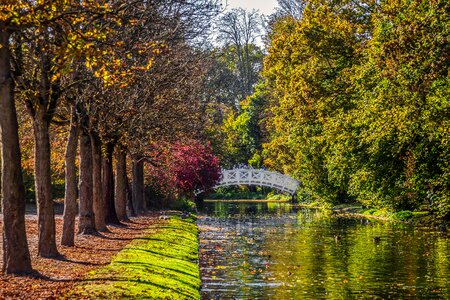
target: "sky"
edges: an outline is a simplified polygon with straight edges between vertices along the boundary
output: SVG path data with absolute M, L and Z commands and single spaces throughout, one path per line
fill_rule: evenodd
M 277 5 L 277 0 L 222 0 L 223 3 L 228 2 L 229 9 L 230 8 L 234 8 L 241 7 L 247 10 L 257 9 L 261 13 L 266 15 L 270 15 L 274 10 Z

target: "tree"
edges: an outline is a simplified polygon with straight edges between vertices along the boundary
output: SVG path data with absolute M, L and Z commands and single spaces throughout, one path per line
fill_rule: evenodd
M 448 4 L 443 1 L 424 2 L 420 1 L 344 1 L 340 2 L 310 0 L 303 12 L 302 18 L 280 17 L 273 25 L 270 35 L 270 47 L 264 70 L 265 84 L 271 99 L 267 121 L 269 136 L 264 152 L 267 165 L 297 176 L 312 197 L 330 202 L 344 201 L 354 199 L 366 204 L 397 210 L 416 209 L 426 204 L 438 217 L 450 219 L 448 184 L 448 133 L 444 128 L 448 127 L 448 50 L 445 37 L 448 33 Z
M 293 18 L 295 19 L 299 19 L 302 17 L 307 1 L 301 0 L 277 0 L 279 8 L 278 9 L 278 13 L 284 16 L 288 16 Z
M 78 193 L 77 182 L 76 159 L 79 133 L 77 113 L 75 104 L 71 106 L 71 119 L 69 135 L 67 141 L 65 156 L 65 193 L 64 202 L 63 225 L 63 231 L 61 241 L 61 245 L 68 246 L 74 246 L 75 219 L 77 212 L 77 203 Z
M 32 270 L 25 229 L 25 207 L 24 188 L 22 176 L 20 150 L 19 144 L 18 127 L 13 93 L 14 89 L 10 64 L 11 63 L 9 46 L 10 30 L 2 17 L 0 19 L 0 119 L 2 148 L 2 170 L 1 170 L 3 225 L 3 271 L 7 273 L 28 273 Z
M 125 148 L 119 145 L 116 150 L 116 161 L 115 194 L 115 209 L 117 213 L 117 216 L 120 221 L 127 221 L 128 219 L 126 207 L 127 203 L 127 181 L 126 158 L 127 154 Z
M 235 74 L 237 82 L 237 86 L 239 86 L 239 98 L 235 99 L 235 105 L 238 106 L 239 102 L 252 94 L 254 86 L 259 78 L 259 74 L 262 64 L 262 50 L 256 44 L 256 42 L 261 30 L 261 20 L 259 14 L 255 11 L 248 12 L 242 9 L 235 9 L 223 15 L 218 23 L 219 31 L 218 40 L 224 45 L 221 52 L 223 53 L 221 56 L 228 68 Z
M 5 208 L 4 213 L 4 230 L 6 234 L 15 233 L 14 237 L 22 248 L 17 249 L 17 244 L 11 240 L 9 236 L 5 236 L 4 250 L 7 263 L 4 271 L 16 273 L 27 272 L 31 269 L 29 262 L 29 256 L 26 244 L 26 237 L 22 223 L 24 211 L 23 206 L 23 184 L 20 171 L 21 165 L 19 156 L 20 152 L 17 134 L 17 121 L 11 80 L 13 79 L 10 66 L 14 66 L 14 79 L 17 84 L 17 77 L 22 75 L 21 62 L 23 40 L 18 35 L 33 32 L 38 33 L 39 29 L 46 28 L 64 16 L 68 18 L 75 15 L 75 11 L 68 8 L 67 3 L 39 3 L 24 1 L 3 1 L 0 5 L 0 31 L 2 35 L 2 58 L 1 66 L 4 73 L 2 85 L 2 105 L 4 112 L 2 119 L 2 135 L 5 131 L 7 135 L 2 137 L 2 149 L 5 156 L 2 160 L 4 170 L 13 176 L 5 176 L 3 171 L 3 186 L 8 188 L 12 193 L 11 195 L 5 194 L 3 204 Z M 54 242 L 54 223 L 51 219 L 53 215 L 49 201 L 46 197 L 50 195 L 46 173 L 49 169 L 46 154 L 38 151 L 37 155 L 43 159 L 42 163 L 36 164 L 37 172 L 42 172 L 44 176 L 36 180 L 38 185 L 37 191 L 44 199 L 39 204 L 39 254 L 46 256 L 54 256 L 58 254 Z M 34 112 L 44 123 L 35 122 L 36 137 L 43 148 L 47 148 L 46 134 L 45 130 L 47 118 L 45 110 L 42 106 Z M 49 83 L 44 78 L 48 69 L 48 62 L 43 54 L 41 62 L 42 76 L 39 81 L 43 85 Z M 40 100 L 47 103 L 50 96 L 48 86 L 43 86 Z M 49 33 L 44 31 L 42 38 L 48 37 Z M 15 151 L 14 155 L 10 157 L 10 151 Z M 11 54 L 11 49 L 15 50 Z
M 417 208 L 426 203 L 436 215 L 443 218 L 450 218 L 449 185 L 449 154 L 448 147 L 449 135 L 445 128 L 448 128 L 449 90 L 448 68 L 449 58 L 449 50 L 444 37 L 448 35 L 448 3 L 444 1 L 423 2 L 419 1 L 385 1 L 372 12 L 373 28 L 370 41 L 364 49 L 362 63 L 354 67 L 348 78 L 353 83 L 355 109 L 350 112 L 346 121 L 342 122 L 347 130 L 352 128 L 344 142 L 352 147 L 347 147 L 344 153 L 353 156 L 353 165 L 354 171 L 350 177 L 351 190 L 360 200 L 373 205 L 381 205 L 400 210 Z M 349 135 L 358 136 L 358 143 Z
M 100 24 L 98 16 L 105 16 L 109 11 L 108 7 L 96 2 L 65 1 L 61 2 L 38 2 L 18 1 L 15 5 L 5 6 L 5 12 L 11 11 L 11 24 L 18 27 L 12 39 L 13 63 L 17 87 L 31 117 L 33 122 L 33 127 L 35 151 L 34 158 L 35 187 L 38 212 L 38 255 L 45 257 L 55 257 L 59 255 L 56 245 L 55 226 L 51 185 L 51 158 L 49 129 L 62 95 L 63 89 L 61 82 L 61 76 L 71 70 L 73 61 L 83 56 L 99 57 L 99 52 L 91 47 L 87 40 L 103 40 L 104 36 L 95 31 L 89 31 L 85 25 L 93 23 Z M 21 10 L 22 14 L 13 13 Z
M 221 175 L 219 161 L 212 153 L 211 147 L 195 140 L 190 140 L 182 142 L 178 142 L 172 145 L 152 145 L 152 152 L 156 153 L 147 174 L 154 187 L 169 201 L 182 196 L 192 199 L 196 191 L 207 191 L 213 187 L 219 180 Z M 163 156 L 158 154 L 163 152 Z
M 94 234 L 97 232 L 95 222 L 95 218 L 93 206 L 93 180 L 92 145 L 91 138 L 87 130 L 83 129 L 80 135 L 80 180 L 79 213 L 79 219 L 78 234 Z
M 350 1 L 337 4 L 325 1 L 310 1 L 303 14 L 302 18 L 298 20 L 288 16 L 281 17 L 273 25 L 269 39 L 270 43 L 269 53 L 266 59 L 263 73 L 266 80 L 265 84 L 270 96 L 269 116 L 266 122 L 270 140 L 264 145 L 265 162 L 269 167 L 297 177 L 303 184 L 304 191 L 317 200 L 332 202 L 343 201 L 348 198 L 348 172 L 329 171 L 328 151 L 330 139 L 326 129 L 336 117 L 350 109 L 352 105 L 347 96 L 349 81 L 342 80 L 342 76 L 358 61 L 357 48 L 364 43 L 366 37 L 362 33 L 366 31 L 367 11 Z

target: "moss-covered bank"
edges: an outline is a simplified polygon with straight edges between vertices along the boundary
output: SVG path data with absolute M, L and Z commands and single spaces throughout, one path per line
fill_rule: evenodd
M 386 221 L 399 222 L 428 227 L 435 227 L 441 230 L 447 231 L 450 227 L 450 223 L 447 221 L 439 218 L 428 210 L 416 211 L 402 210 L 404 211 L 395 211 L 384 208 L 377 208 L 369 207 L 356 203 L 351 203 L 336 205 L 334 206 L 328 203 L 314 202 L 312 203 L 299 203 L 294 205 L 298 208 L 304 208 L 319 209 L 327 211 L 335 216 L 374 219 L 382 221 Z
M 201 284 L 198 263 L 198 229 L 193 219 L 182 220 L 173 216 L 170 220 L 153 226 L 149 229 L 147 235 L 132 242 L 114 258 L 110 265 L 104 267 L 89 273 L 85 283 L 74 289 L 66 298 L 101 299 L 138 299 L 142 298 L 151 299 L 200 299 L 199 291 Z
M 384 208 L 374 208 L 366 207 L 359 205 L 343 204 L 332 207 L 327 207 L 327 209 L 331 210 L 333 214 L 341 216 L 344 215 L 355 217 L 360 217 L 379 220 L 400 222 L 429 227 L 438 227 L 443 230 L 447 230 L 450 224 L 444 220 L 438 218 L 430 212 L 425 210 L 421 211 L 411 211 L 407 210 L 399 211 L 394 211 Z

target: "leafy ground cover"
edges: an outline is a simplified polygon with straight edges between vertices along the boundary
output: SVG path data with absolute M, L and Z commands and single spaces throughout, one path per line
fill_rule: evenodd
M 145 236 L 135 240 L 116 256 L 110 264 L 104 267 L 90 272 L 86 278 L 86 282 L 76 287 L 68 296 L 70 298 L 97 299 L 101 298 L 106 299 L 143 298 L 148 299 L 200 299 L 199 291 L 201 284 L 198 263 L 198 230 L 193 219 L 189 218 L 183 220 L 173 215 L 167 222 L 155 224 L 149 228 Z

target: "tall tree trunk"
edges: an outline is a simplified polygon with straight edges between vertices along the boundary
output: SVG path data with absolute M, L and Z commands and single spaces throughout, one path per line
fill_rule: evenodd
M 93 193 L 92 148 L 90 136 L 83 127 L 80 138 L 80 184 L 79 225 L 78 234 L 94 234 L 97 232 L 95 228 L 95 221 L 93 209 Z
M 35 184 L 37 208 L 38 220 L 38 255 L 44 257 L 57 257 L 59 254 L 56 245 L 56 233 L 53 202 L 51 187 L 50 145 L 49 128 L 45 108 L 39 105 L 39 109 L 36 113 L 33 119 L 34 136 L 35 144 Z
M 106 156 L 103 160 L 103 173 L 104 195 L 104 202 L 106 206 L 106 222 L 109 224 L 121 224 L 117 216 L 115 208 L 114 186 L 113 158 L 114 147 L 114 143 L 110 142 L 106 144 Z
M 118 219 L 121 221 L 128 221 L 126 209 L 127 201 L 127 189 L 126 184 L 127 186 L 126 161 L 126 152 L 123 147 L 119 146 L 116 153 L 116 174 L 115 197 L 116 195 L 115 202 L 115 207 Z
M 93 207 L 95 219 L 95 226 L 98 231 L 107 231 L 106 222 L 106 215 L 105 211 L 106 207 L 104 200 L 102 178 L 102 155 L 101 142 L 99 137 L 95 133 L 91 133 L 92 152 L 93 158 Z
M 70 130 L 66 148 L 65 159 L 65 196 L 64 203 L 63 226 L 61 244 L 65 246 L 74 246 L 75 220 L 77 212 L 77 185 L 76 162 L 77 147 L 79 132 L 76 111 L 76 107 L 72 106 Z
M 133 175 L 132 190 L 132 201 L 134 210 L 136 214 L 140 214 L 145 212 L 144 189 L 144 165 L 143 160 L 137 158 L 133 158 L 133 166 L 132 171 Z
M 30 255 L 27 242 L 25 226 L 25 195 L 22 175 L 17 116 L 15 107 L 13 89 L 13 82 L 11 77 L 9 39 L 11 34 L 4 29 L 3 25 L 0 21 L 0 122 L 2 146 L 1 148 L 2 160 L 2 182 L 3 236 L 3 272 L 19 274 L 28 273 L 32 271 Z
M 126 178 L 126 189 L 127 201 L 127 205 L 130 215 L 134 217 L 136 216 L 136 212 L 134 208 L 133 203 L 132 189 L 128 175 Z

